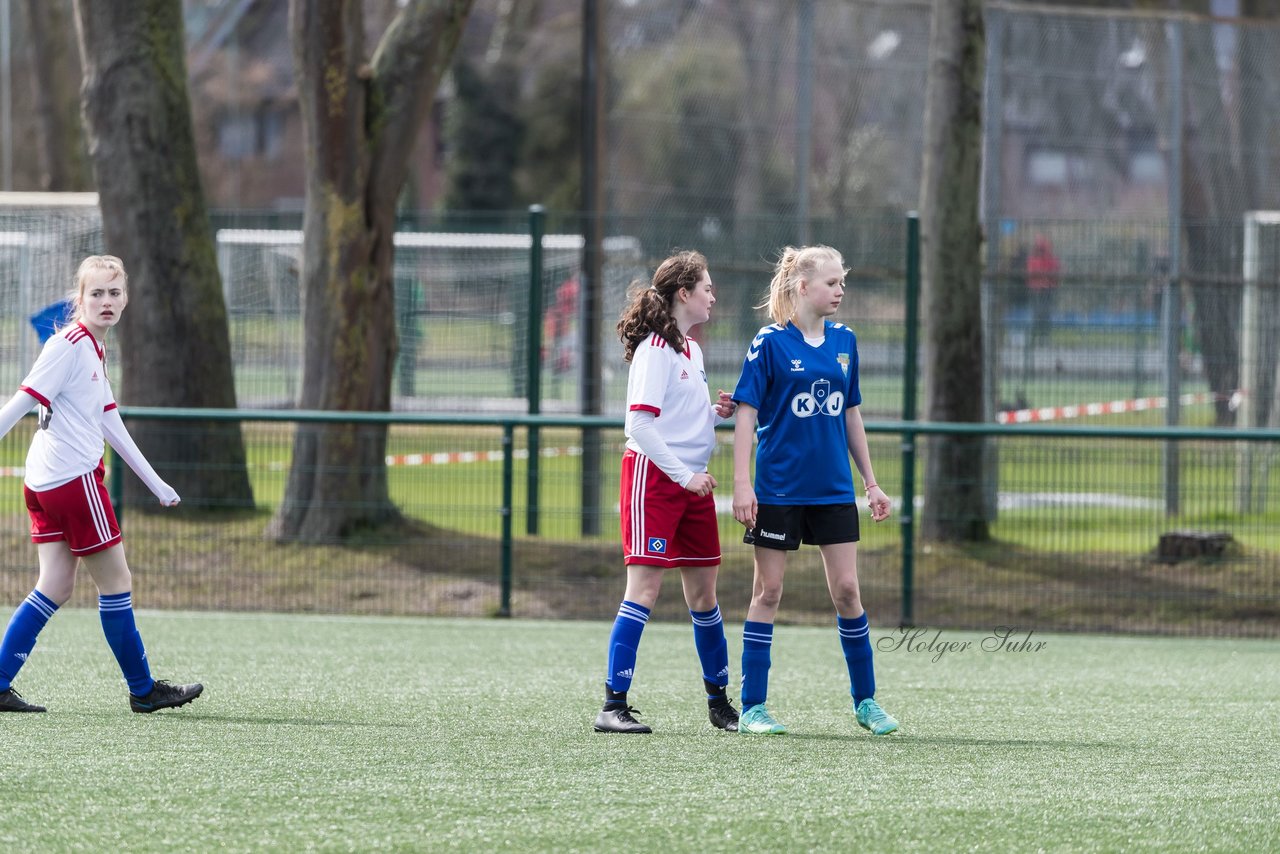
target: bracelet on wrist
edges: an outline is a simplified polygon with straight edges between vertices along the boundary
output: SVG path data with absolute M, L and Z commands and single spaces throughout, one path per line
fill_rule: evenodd
M 869 493 L 870 489 L 874 488 L 878 486 L 878 484 L 873 482 L 874 483 L 864 484 L 864 491 Z

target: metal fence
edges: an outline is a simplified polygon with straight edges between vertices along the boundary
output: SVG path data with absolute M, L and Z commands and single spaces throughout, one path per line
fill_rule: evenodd
M 386 614 L 601 618 L 614 611 L 623 586 L 617 518 L 618 464 L 623 440 L 618 419 L 410 413 L 351 416 L 337 413 L 126 410 L 126 418 L 237 420 L 244 430 L 257 508 L 120 508 L 137 601 L 144 607 Z M 863 511 L 860 574 L 865 604 L 877 623 L 984 628 L 1010 624 L 1036 630 L 1084 630 L 1276 637 L 1280 624 L 1280 511 L 1277 501 L 1246 515 L 1234 512 L 1234 472 L 1244 444 L 1269 459 L 1278 448 L 1278 431 L 1163 430 L 1031 425 L 959 425 L 872 421 L 868 426 L 878 479 L 898 505 L 889 523 L 875 525 Z M 347 421 L 389 424 L 390 491 L 408 523 L 387 531 L 313 545 L 275 544 L 263 535 L 282 493 L 296 423 Z M 1000 451 L 999 510 L 989 543 L 954 545 L 924 542 L 914 533 L 916 516 L 930 511 L 927 491 L 903 508 L 904 445 L 927 457 L 934 437 L 961 432 L 990 437 Z M 0 598 L 17 602 L 36 577 L 17 467 L 26 446 L 21 427 L 0 443 L 0 457 L 8 463 L 0 490 Z M 745 616 L 751 589 L 751 555 L 731 514 L 728 489 L 717 496 L 724 561 L 720 587 L 722 607 L 730 620 Z M 806 547 L 790 559 L 782 621 L 829 622 L 831 608 L 817 550 Z M 1184 497 L 1179 514 L 1168 515 L 1162 497 L 1162 447 L 1171 441 L 1182 461 Z M 599 536 L 582 536 L 581 481 L 589 476 L 602 481 Z M 603 433 L 606 463 L 600 472 L 584 472 L 580 452 L 583 426 Z M 731 483 L 730 433 L 724 432 L 710 469 L 722 484 Z M 683 602 L 673 582 L 659 601 L 659 617 L 681 618 Z M 535 429 L 540 450 L 537 482 L 531 491 L 528 449 Z M 192 464 L 191 459 L 156 460 L 161 473 Z M 81 584 L 75 603 L 92 605 L 90 585 Z M 1267 473 L 1272 495 L 1280 480 Z
M 1250 231 L 1245 221 L 1198 224 L 1197 231 L 1235 237 L 1234 267 L 1207 277 L 1174 277 L 1168 267 L 1166 222 L 1006 219 L 991 240 L 984 303 L 990 418 L 1001 411 L 1054 410 L 1120 401 L 1150 409 L 1161 396 L 1187 401 L 1167 424 L 1222 422 L 1220 408 L 1251 404 L 1249 426 L 1275 424 L 1274 377 L 1280 325 L 1275 296 L 1280 275 L 1280 223 L 1262 220 Z M 585 381 L 602 382 L 605 414 L 621 414 L 627 372 L 613 328 L 632 280 L 643 279 L 674 248 L 696 248 L 708 255 L 718 300 L 712 321 L 699 331 L 713 386 L 732 388 L 748 341 L 767 319 L 756 309 L 767 288 L 775 256 L 790 239 L 793 224 L 777 217 L 742 220 L 721 233 L 685 216 L 610 217 L 605 246 L 603 317 L 592 333 L 604 344 L 601 376 L 587 380 L 579 373 L 580 298 L 575 279 L 581 242 L 576 215 L 552 212 L 545 218 L 540 265 L 535 270 L 529 213 L 403 215 L 395 267 L 400 354 L 393 386 L 396 411 L 525 412 L 530 363 L 537 365 L 542 412 L 576 412 Z M 228 310 L 238 402 L 248 408 L 293 405 L 301 378 L 297 216 L 250 213 L 217 213 L 213 223 Z M 859 335 L 867 415 L 898 416 L 905 337 L 905 231 L 900 213 L 812 221 L 810 239 L 840 248 L 849 269 L 849 292 L 838 316 Z M 39 346 L 28 317 L 67 290 L 76 261 L 102 246 L 98 213 L 9 206 L 0 212 L 0 272 L 5 272 L 0 314 L 0 383 L 17 387 Z M 1029 251 L 1041 238 L 1051 243 L 1058 270 L 1051 291 L 1038 291 L 1028 269 Z M 534 290 L 540 294 L 541 310 L 529 323 Z M 115 377 L 118 395 L 127 400 L 126 378 Z M 531 328 L 539 332 L 540 346 L 532 349 Z

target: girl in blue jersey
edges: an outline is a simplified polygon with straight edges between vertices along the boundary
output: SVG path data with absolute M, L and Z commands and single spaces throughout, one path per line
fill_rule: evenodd
M 818 545 L 837 617 L 839 634 L 850 676 L 854 710 L 858 724 L 879 736 L 898 730 L 898 722 L 877 705 L 868 622 L 860 598 L 857 570 L 858 521 L 850 455 L 861 476 L 874 521 L 881 522 L 889 516 L 890 500 L 876 484 L 861 414 L 856 337 L 850 328 L 828 319 L 837 312 L 844 293 L 846 271 L 840 254 L 828 246 L 786 247 L 776 266 L 766 306 L 774 323 L 760 329 L 749 347 L 733 400 L 738 404 L 735 430 L 733 508 L 735 518 L 748 529 L 743 541 L 754 546 L 755 568 L 752 599 L 744 626 L 742 705 L 739 733 L 781 734 L 787 729 L 765 709 L 774 621 L 780 603 L 787 553 L 806 543 Z M 753 440 L 757 440 L 754 488 L 749 474 Z
M 713 489 L 718 485 L 706 469 L 715 445 L 714 425 L 732 415 L 734 407 L 726 392 L 720 391 L 716 403 L 711 402 L 700 346 L 688 335 L 692 327 L 708 321 L 715 298 L 705 258 L 697 252 L 681 252 L 663 261 L 649 283 L 638 282 L 617 326 L 629 367 L 625 431 L 627 439 L 621 470 L 620 508 L 626 589 L 610 635 L 604 705 L 593 724 L 596 732 L 647 733 L 652 729 L 636 720 L 627 699 L 640 638 L 658 596 L 665 570 L 679 569 L 701 666 L 711 724 L 723 730 L 736 730 L 738 714 L 727 699 L 728 667 L 727 647 L 716 594 L 716 582 L 721 556 Z

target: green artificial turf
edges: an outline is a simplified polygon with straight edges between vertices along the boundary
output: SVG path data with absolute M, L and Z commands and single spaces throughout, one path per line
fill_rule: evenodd
M 205 682 L 206 694 L 191 706 L 147 716 L 130 714 L 122 681 L 90 610 L 66 610 L 52 620 L 16 685 L 28 699 L 49 705 L 49 714 L 0 716 L 5 771 L 0 780 L 0 843 L 13 850 L 154 850 L 655 851 L 926 851 L 1276 850 L 1280 845 L 1276 780 L 1280 779 L 1280 642 L 1014 634 L 1022 649 L 983 649 L 988 633 L 924 632 L 909 643 L 892 630 L 873 627 L 880 701 L 903 725 L 902 733 L 875 739 L 855 726 L 835 628 L 777 627 L 769 707 L 792 731 L 781 737 L 742 737 L 710 728 L 688 624 L 654 621 L 645 632 L 630 700 L 656 730 L 650 737 L 597 734 L 590 729 L 600 696 L 609 623 L 326 617 L 142 611 L 138 617 L 156 676 Z M 736 694 L 741 625 L 727 626 Z

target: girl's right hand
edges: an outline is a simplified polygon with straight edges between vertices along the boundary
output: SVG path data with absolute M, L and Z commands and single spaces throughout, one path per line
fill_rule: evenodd
M 758 508 L 755 491 L 751 485 L 735 483 L 733 499 L 733 514 L 735 519 L 749 529 L 755 528 Z
M 685 485 L 685 489 L 699 496 L 704 496 L 710 494 L 717 485 L 715 478 L 708 473 L 704 472 L 695 474 L 691 480 Z

